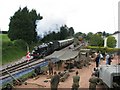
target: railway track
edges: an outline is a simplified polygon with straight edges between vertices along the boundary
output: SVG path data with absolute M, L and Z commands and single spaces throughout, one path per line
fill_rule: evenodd
M 13 80 L 9 78 L 12 76 L 11 75 L 16 78 L 17 78 L 16 75 L 20 76 L 18 75 L 22 76 L 20 74 L 24 72 L 35 70 L 33 69 L 38 66 L 43 67 L 47 65 L 48 61 L 49 60 L 41 59 L 32 59 L 30 60 L 28 61 L 30 62 L 24 61 L 23 62 L 13 65 L 12 65 L 9 67 L 3 68 L 5 69 L 0 70 L 1 73 L 0 78 L 0 83 L 4 82 L 5 81 L 6 82 L 8 80 Z M 51 60 L 54 62 L 56 62 L 56 59 Z
M 0 70 L 1 73 L 0 78 L 0 82 L 1 84 L 5 84 L 6 82 L 11 81 L 14 79 L 10 77 L 12 76 L 11 75 L 16 78 L 18 78 L 23 75 L 27 74 L 29 72 L 33 71 L 35 67 L 39 66 L 42 67 L 46 66 L 48 63 L 48 61 L 44 59 L 30 59 L 28 63 L 27 60 L 26 60 L 19 62 L 15 63 L 17 64 L 7 66 L 7 67 L 1 69 L 3 70 Z M 56 59 L 53 59 L 54 64 L 56 61 L 57 63 Z M 64 47 L 63 49 L 65 49 Z
M 31 68 L 35 68 L 33 67 L 38 64 L 43 62 L 43 60 L 42 59 L 38 60 L 33 59 L 32 61 L 31 59 L 31 61 L 27 63 L 27 62 L 22 63 L 17 66 L 15 64 L 15 68 L 13 65 L 11 68 L 9 68 L 2 70 L 3 72 L 2 73 L 2 77 L 1 75 L 0 79 L 4 79 L 8 77 L 9 77 L 8 72 L 12 74 L 12 75 L 16 73 L 31 67 Z
M 17 70 L 21 67 L 23 67 L 23 66 L 33 63 L 33 62 L 38 61 L 37 59 L 32 59 L 28 63 L 27 61 L 23 61 L 23 62 L 14 65 L 10 67 L 7 67 L 3 69 L 0 72 L 3 72 L 1 73 L 2 76 L 6 75 L 7 74 L 7 71 L 11 73 Z M 6 71 L 6 70 L 8 70 Z
M 31 64 L 38 61 L 40 64 L 39 59 L 30 59 L 29 61 L 25 60 L 18 63 L 13 64 L 15 65 L 10 65 L 6 67 L 1 70 L 0 71 L 1 73 L 0 78 L 4 76 L 4 77 L 8 74 L 7 71 L 11 73 L 12 74 L 14 72 L 19 71 L 23 69 L 28 68 L 28 66 L 30 63 L 32 67 L 33 65 Z
M 48 60 L 42 59 L 40 59 L 36 61 L 31 63 L 18 68 L 14 70 L 9 71 L 11 70 L 6 70 L 5 69 L 6 73 L 3 77 L 3 74 L 0 78 L 0 86 L 4 85 L 9 82 L 12 82 L 14 80 L 18 80 L 16 79 L 34 70 L 34 68 L 38 67 L 38 66 L 42 68 L 43 67 L 48 65 Z M 54 63 L 58 61 L 56 59 L 52 59 L 53 64 Z

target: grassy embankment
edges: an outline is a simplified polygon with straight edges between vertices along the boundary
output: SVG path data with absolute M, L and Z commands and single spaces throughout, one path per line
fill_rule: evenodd
M 16 44 L 14 43 L 16 42 L 10 41 L 10 40 L 7 35 L 8 34 L 0 34 L 0 38 L 2 38 L 2 47 L 1 45 L 0 49 L 2 49 L 2 62 L 0 62 L 0 65 L 4 65 L 5 64 L 19 59 L 26 54 L 26 50 L 22 49 L 22 46 L 20 46 Z

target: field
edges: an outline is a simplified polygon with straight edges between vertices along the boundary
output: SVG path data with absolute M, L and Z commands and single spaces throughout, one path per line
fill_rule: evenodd
M 0 38 L 2 38 L 2 42 L 9 42 L 10 40 L 7 35 L 8 34 L 0 34 Z
M 0 34 L 0 38 L 3 38 L 1 39 L 2 45 L 0 47 L 1 52 L 2 50 L 1 54 L 2 52 L 1 56 L 2 55 L 0 58 L 2 58 L 0 64 L 1 65 L 3 65 L 10 62 L 15 61 L 19 59 L 26 54 L 26 51 L 17 46 L 14 45 L 14 42 L 10 41 L 10 40 L 7 35 L 8 34 Z

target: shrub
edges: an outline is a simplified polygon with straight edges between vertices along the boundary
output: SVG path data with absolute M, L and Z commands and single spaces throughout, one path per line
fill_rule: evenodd
M 97 51 L 101 51 L 102 54 L 109 53 L 114 53 L 120 51 L 120 49 L 118 48 L 114 48 L 102 47 L 89 46 L 86 47 L 89 49 L 91 49 Z

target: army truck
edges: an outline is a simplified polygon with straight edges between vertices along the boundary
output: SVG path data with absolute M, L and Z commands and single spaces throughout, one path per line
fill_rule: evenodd
M 106 89 L 106 87 L 109 88 L 118 88 L 116 89 L 120 88 L 120 65 L 101 65 L 98 70 L 99 74 L 99 77 L 102 81 L 105 86 Z

